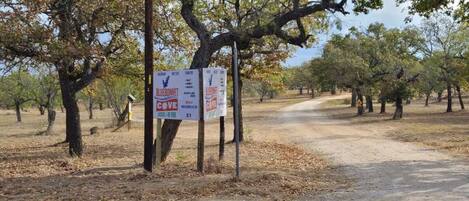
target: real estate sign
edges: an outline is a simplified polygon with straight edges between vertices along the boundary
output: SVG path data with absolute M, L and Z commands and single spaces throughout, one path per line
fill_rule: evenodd
M 199 70 L 160 71 L 155 73 L 153 81 L 154 99 L 154 117 L 162 119 L 195 120 L 199 120 L 200 116 L 199 105 L 199 98 L 203 98 L 204 104 L 204 120 L 226 115 L 226 70 L 219 68 L 202 69 L 203 86 L 199 86 Z M 199 87 L 203 87 L 203 94 L 199 94 Z
M 194 120 L 199 120 L 199 110 L 198 106 L 199 102 L 199 70 L 182 70 L 180 71 L 161 71 L 154 74 L 153 84 L 154 94 L 154 118 L 167 119 Z
M 203 92 L 204 102 L 204 118 L 205 120 L 227 115 L 226 114 L 226 106 L 227 108 L 226 100 L 226 83 L 227 85 L 226 75 L 227 73 L 225 69 L 217 68 L 208 68 L 203 70 L 204 88 Z

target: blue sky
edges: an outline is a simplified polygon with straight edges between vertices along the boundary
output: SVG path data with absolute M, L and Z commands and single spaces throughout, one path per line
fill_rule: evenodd
M 330 36 L 335 33 L 345 33 L 350 27 L 354 26 L 360 29 L 364 29 L 370 24 L 375 22 L 379 22 L 384 24 L 388 28 L 402 28 L 409 25 L 418 25 L 422 19 L 418 16 L 413 16 L 413 19 L 411 23 L 405 23 L 404 20 L 408 15 L 408 13 L 405 5 L 396 6 L 395 0 L 384 0 L 384 4 L 383 9 L 371 11 L 369 14 L 365 15 L 364 14 L 356 15 L 352 13 L 344 17 L 342 14 L 335 14 L 336 18 L 340 18 L 342 25 L 342 30 L 331 30 L 318 36 L 319 41 L 310 48 L 300 48 L 293 54 L 291 58 L 287 59 L 284 64 L 285 66 L 290 67 L 301 65 L 304 62 L 321 55 L 322 48 Z

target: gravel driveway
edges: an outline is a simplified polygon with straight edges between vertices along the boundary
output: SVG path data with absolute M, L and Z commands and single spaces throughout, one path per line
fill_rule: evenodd
M 347 121 L 331 119 L 317 110 L 320 104 L 326 100 L 343 98 L 346 96 L 330 96 L 300 103 L 283 108 L 273 121 L 278 129 L 278 134 L 288 143 L 300 145 L 306 149 L 322 153 L 341 169 L 354 183 L 351 188 L 317 196 L 304 198 L 304 200 L 418 200 L 469 200 L 469 163 L 439 152 L 412 144 L 393 140 L 386 137 L 381 133 L 372 129 L 364 129 L 356 126 Z

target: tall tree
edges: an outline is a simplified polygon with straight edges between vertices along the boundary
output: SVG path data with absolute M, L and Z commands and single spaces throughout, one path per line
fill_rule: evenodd
M 460 85 L 458 78 L 460 73 L 456 65 L 454 65 L 455 60 L 467 50 L 467 27 L 465 24 L 459 24 L 458 22 L 451 18 L 441 14 L 434 14 L 428 19 L 424 21 L 421 30 L 422 34 L 424 35 L 426 40 L 421 49 L 425 56 L 429 58 L 433 57 L 440 58 L 433 61 L 437 61 L 442 73 L 442 78 L 446 84 L 447 97 L 448 99 L 446 112 L 453 112 L 452 103 L 452 89 Z M 461 38 L 461 34 L 466 36 Z
M 1 0 L 0 5 L 0 31 L 3 35 L 0 39 L 0 49 L 5 57 L 14 58 L 31 58 L 35 61 L 54 65 L 58 74 L 63 104 L 66 111 L 66 140 L 69 144 L 69 152 L 71 156 L 81 156 L 83 152 L 83 144 L 81 135 L 80 118 L 76 94 L 91 83 L 98 77 L 100 77 L 106 67 L 106 61 L 109 56 L 126 54 L 121 50 L 125 43 L 125 39 L 134 36 L 127 30 L 138 29 L 141 25 L 141 19 L 138 13 L 143 13 L 140 1 L 107 1 L 101 0 L 91 3 L 87 1 L 61 0 L 32 1 L 28 0 Z
M 0 78 L 0 89 L 3 93 L 3 96 L 0 96 L 2 98 L 1 102 L 8 106 L 14 106 L 16 114 L 17 122 L 22 122 L 21 109 L 22 111 L 23 104 L 34 100 L 33 90 L 34 90 L 36 86 L 34 82 L 34 78 L 30 75 L 28 71 L 24 69 L 18 69 L 12 72 L 6 77 Z
M 33 90 L 34 97 L 35 103 L 44 107 L 47 111 L 47 118 L 48 122 L 46 131 L 43 132 L 43 134 L 48 135 L 53 133 L 53 128 L 55 121 L 56 116 L 55 105 L 56 107 L 60 89 L 56 72 L 54 71 L 53 66 L 48 65 L 44 65 L 38 64 L 42 66 L 36 67 L 30 70 L 35 74 L 36 87 Z
M 324 11 L 347 13 L 343 8 L 347 0 L 342 0 L 338 3 L 330 1 L 322 1 L 317 3 L 305 2 L 297 0 L 289 1 L 268 1 L 264 0 L 254 1 L 219 1 L 211 3 L 193 0 L 181 0 L 181 14 L 188 26 L 195 32 L 200 43 L 192 59 L 190 68 L 207 68 L 211 63 L 213 54 L 224 47 L 232 46 L 235 41 L 241 50 L 249 49 L 253 40 L 262 38 L 266 36 L 274 36 L 287 43 L 303 47 L 308 41 L 313 39 L 314 27 L 318 27 L 324 19 Z M 162 159 L 164 160 L 169 152 L 173 141 L 181 121 L 179 120 L 165 120 L 162 130 L 163 150 Z M 371 7 L 377 8 L 380 5 L 358 5 L 364 9 Z

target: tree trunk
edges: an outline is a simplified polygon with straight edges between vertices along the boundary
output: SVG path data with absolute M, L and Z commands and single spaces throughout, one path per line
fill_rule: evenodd
M 71 81 L 67 80 L 68 77 L 64 69 L 68 69 L 64 67 L 59 69 L 59 76 L 62 95 L 62 99 L 66 114 L 66 138 L 65 142 L 69 142 L 69 153 L 72 157 L 76 156 L 81 157 L 83 151 L 83 147 L 81 131 L 79 110 L 76 97 L 76 91 L 73 89 Z
M 311 98 L 315 98 L 315 90 L 313 89 L 311 89 Z
M 336 85 L 333 85 L 331 88 L 331 95 L 336 95 L 337 91 L 336 93 Z
M 396 107 L 395 112 L 393 118 L 395 120 L 401 119 L 403 115 L 403 107 L 402 103 L 403 101 L 401 96 L 399 95 L 396 99 Z
M 356 89 L 357 99 L 358 97 L 357 104 L 357 115 L 363 115 L 364 110 L 363 103 L 363 96 L 360 89 Z
M 45 115 L 45 107 L 43 105 L 39 105 L 38 109 L 39 109 L 41 117 L 43 115 Z
M 102 104 L 100 101 L 99 106 L 99 110 L 102 110 L 100 111 L 104 110 L 103 102 Z
M 373 103 L 372 96 L 366 96 L 366 100 L 367 104 L 368 112 L 374 112 Z
M 49 135 L 53 133 L 53 127 L 55 122 L 56 116 L 56 112 L 54 109 L 54 104 L 53 104 L 56 93 L 55 91 L 52 91 L 47 94 L 47 102 L 46 106 L 48 115 L 47 114 L 48 124 L 45 134 L 48 135 Z
M 170 151 L 175 137 L 178 130 L 179 126 L 182 121 L 180 120 L 164 120 L 164 122 L 162 128 L 162 148 L 161 161 L 164 162 L 169 154 Z
M 89 103 L 88 107 L 89 113 L 89 119 L 93 119 L 93 100 L 91 96 L 89 98 Z
M 67 102 L 65 106 L 66 114 L 66 133 L 68 137 L 69 147 L 69 154 L 72 156 L 76 156 L 81 157 L 81 156 L 83 152 L 83 147 L 81 131 L 80 119 L 79 110 L 76 98 L 75 99 L 75 94 L 64 95 L 64 100 L 68 100 L 68 104 Z M 65 99 L 66 96 L 71 96 L 66 98 Z
M 15 101 L 15 108 L 17 120 L 17 122 L 22 122 L 21 113 L 20 103 L 19 101 Z
M 53 133 L 53 128 L 55 121 L 56 117 L 56 113 L 54 109 L 50 106 L 49 105 L 47 112 L 48 110 L 48 124 L 45 134 L 48 135 L 49 135 Z
M 442 102 L 442 92 L 438 92 L 437 94 L 438 94 L 437 98 L 437 102 Z
M 310 88 L 307 88 L 307 93 L 309 96 L 310 92 Z
M 303 87 L 300 87 L 299 90 L 299 95 L 303 95 Z
M 451 84 L 447 84 L 447 97 L 448 95 L 447 100 L 448 100 L 447 105 L 447 112 L 452 112 L 452 88 Z
M 352 92 L 351 103 L 351 107 L 356 107 L 357 105 L 357 90 L 356 88 L 352 88 Z
M 381 99 L 381 104 L 380 113 L 382 114 L 386 113 L 386 101 L 383 99 Z
M 464 110 L 465 109 L 464 104 L 462 99 L 461 90 L 459 85 L 456 85 L 456 90 L 458 94 L 459 103 L 460 103 L 461 110 Z
M 61 112 L 64 113 L 64 107 L 62 106 L 60 106 Z
M 430 94 L 425 94 L 426 96 L 425 103 L 425 107 L 428 107 L 429 105 L 429 100 Z

